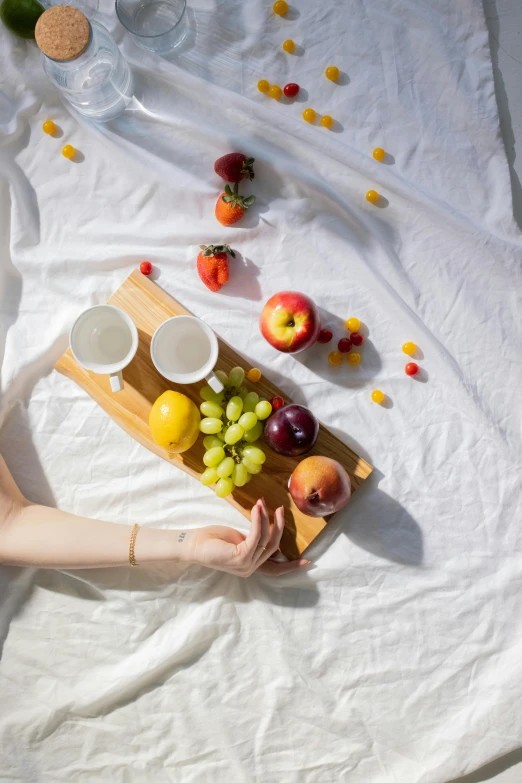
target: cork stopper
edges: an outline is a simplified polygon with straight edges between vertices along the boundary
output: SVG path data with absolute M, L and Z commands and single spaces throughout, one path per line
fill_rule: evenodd
M 72 60 L 78 57 L 87 49 L 90 39 L 90 25 L 84 14 L 73 6 L 59 5 L 48 9 L 39 17 L 35 30 L 36 43 L 42 52 L 51 59 L 63 62 Z

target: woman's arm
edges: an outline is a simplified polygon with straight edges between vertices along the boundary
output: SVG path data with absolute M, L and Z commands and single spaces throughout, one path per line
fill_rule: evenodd
M 129 565 L 130 526 L 76 516 L 56 509 L 38 505 L 26 504 L 9 515 L 0 528 L 0 562 L 10 565 L 65 569 L 90 568 Z M 187 548 L 186 535 L 181 536 L 179 531 L 140 527 L 135 544 L 135 559 L 141 565 L 161 561 L 182 561 Z
M 80 517 L 55 509 L 33 504 L 26 500 L 18 489 L 4 461 L 0 455 L 0 562 L 10 565 L 68 569 L 120 566 L 129 565 L 131 526 Z M 141 565 L 162 561 L 196 563 L 246 577 L 259 568 L 266 573 L 276 575 L 288 572 L 307 564 L 309 561 L 276 562 L 271 559 L 278 549 L 284 526 L 283 509 L 277 509 L 272 529 L 264 501 L 258 501 L 252 510 L 252 522 L 249 534 L 245 536 L 233 528 L 214 526 L 191 530 L 165 530 L 140 527 L 135 542 L 135 561 Z

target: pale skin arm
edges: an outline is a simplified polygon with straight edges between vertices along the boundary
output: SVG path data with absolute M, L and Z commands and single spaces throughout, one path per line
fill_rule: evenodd
M 0 455 L 0 563 L 19 566 L 33 566 L 47 568 L 72 569 L 120 566 L 129 566 L 130 526 L 81 517 L 55 509 L 31 503 L 19 491 L 2 457 Z M 250 531 L 246 536 L 234 529 L 223 526 L 211 526 L 193 530 L 166 530 L 140 527 L 135 544 L 135 558 L 142 568 L 156 562 L 196 563 L 240 576 L 245 577 L 257 570 L 275 576 L 294 571 L 309 563 L 303 559 L 290 562 L 277 562 L 272 559 L 278 549 L 284 526 L 284 513 L 282 508 L 277 509 L 271 527 L 264 500 L 259 500 L 252 509 Z

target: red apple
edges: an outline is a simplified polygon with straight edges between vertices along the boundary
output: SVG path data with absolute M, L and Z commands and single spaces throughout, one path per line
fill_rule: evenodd
M 300 462 L 292 473 L 289 484 L 289 490 L 293 500 L 299 510 L 306 515 L 314 517 L 321 517 L 332 514 L 344 507 L 351 497 L 351 486 L 348 474 L 339 462 L 324 456 L 310 456 Z
M 273 347 L 282 352 L 289 353 L 296 353 L 309 347 L 316 342 L 320 329 L 320 318 L 318 309 L 314 303 L 307 295 L 298 292 L 284 291 L 271 297 L 265 305 L 260 316 L 260 328 L 264 337 Z

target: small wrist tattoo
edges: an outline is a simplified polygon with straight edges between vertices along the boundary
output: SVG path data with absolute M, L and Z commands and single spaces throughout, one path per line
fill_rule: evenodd
M 182 543 L 186 535 L 186 532 L 181 532 L 178 538 L 178 543 Z

